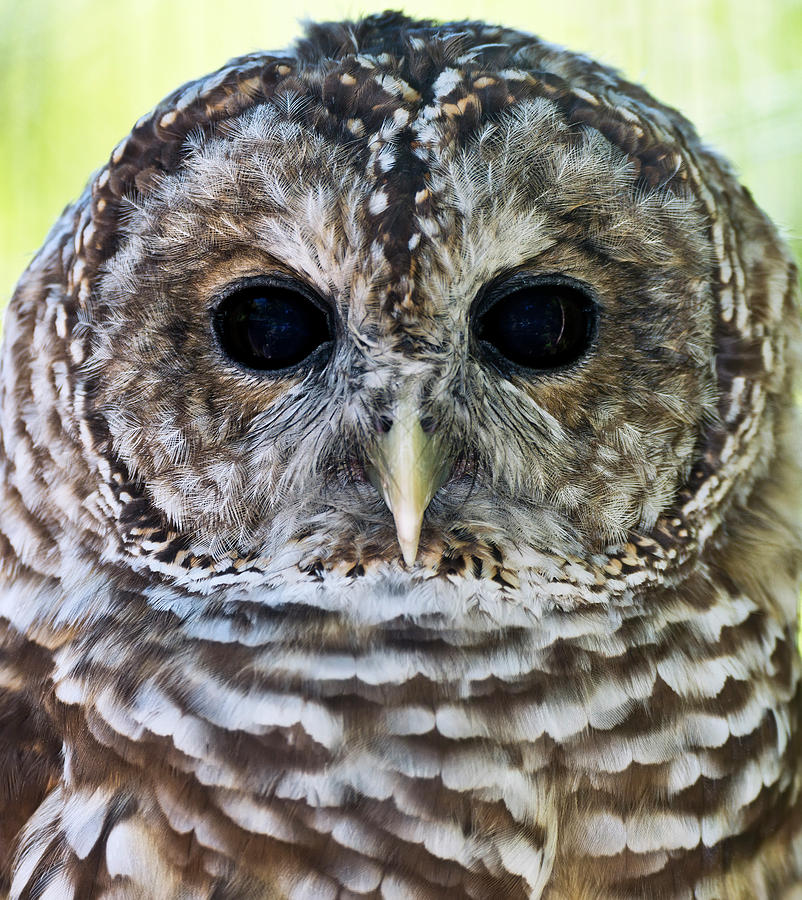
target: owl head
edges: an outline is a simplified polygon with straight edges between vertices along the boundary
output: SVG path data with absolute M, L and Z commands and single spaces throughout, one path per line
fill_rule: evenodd
M 719 157 L 703 146 L 688 121 L 615 73 L 523 33 L 475 23 L 441 25 L 388 13 L 353 23 L 314 25 L 290 54 L 251 54 L 177 90 L 135 126 L 57 225 L 21 282 L 6 324 L 4 442 L 9 468 L 25 440 L 37 447 L 49 475 L 19 487 L 31 510 L 48 506 L 61 552 L 127 559 L 178 579 L 210 572 L 231 580 L 271 571 L 315 579 L 335 570 L 355 579 L 375 565 L 421 577 L 493 577 L 504 592 L 524 569 L 583 590 L 611 578 L 677 572 L 717 538 L 781 457 L 789 391 L 788 349 L 795 330 L 794 267 L 773 228 Z

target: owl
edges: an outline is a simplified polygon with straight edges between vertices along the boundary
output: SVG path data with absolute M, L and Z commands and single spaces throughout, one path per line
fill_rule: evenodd
M 781 898 L 802 889 L 800 671 L 794 632 L 802 561 L 800 474 L 793 396 L 799 338 L 796 268 L 772 224 L 685 119 L 606 67 L 521 32 L 476 22 L 438 24 L 388 12 L 353 22 L 313 24 L 289 53 L 247 55 L 176 91 L 137 124 L 58 222 L 20 281 L 5 318 L 0 379 L 0 887 L 12 900 L 208 900 L 718 898 Z

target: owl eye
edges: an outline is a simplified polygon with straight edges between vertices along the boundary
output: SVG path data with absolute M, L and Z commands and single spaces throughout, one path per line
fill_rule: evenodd
M 518 366 L 541 370 L 567 365 L 581 357 L 588 348 L 592 339 L 596 317 L 596 306 L 590 294 L 577 285 L 557 279 L 539 279 L 529 283 L 508 284 L 504 292 L 492 299 L 480 314 L 475 326 L 475 334 L 479 341 L 491 347 L 504 358 Z
M 273 283 L 260 283 L 243 286 L 228 294 L 218 306 L 213 319 L 216 332 L 222 349 L 231 360 L 253 369 L 262 370 L 278 370 L 294 366 L 309 357 L 316 349 L 329 342 L 332 338 L 329 316 L 302 291 L 289 285 Z

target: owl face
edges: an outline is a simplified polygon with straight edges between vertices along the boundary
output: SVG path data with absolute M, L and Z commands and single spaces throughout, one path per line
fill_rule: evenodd
M 362 565 L 402 555 L 386 490 L 377 480 L 388 430 L 415 427 L 423 436 L 407 467 L 426 482 L 421 547 L 407 563 L 459 542 L 508 543 L 562 555 L 595 552 L 633 529 L 649 529 L 687 475 L 700 430 L 712 409 L 710 253 L 698 204 L 682 185 L 647 185 L 627 155 L 593 128 L 571 124 L 547 98 L 526 99 L 458 130 L 429 116 L 424 100 L 392 97 L 396 109 L 373 135 L 363 125 L 374 96 L 341 99 L 339 133 L 315 128 L 310 103 L 287 91 L 187 140 L 182 164 L 128 204 L 118 249 L 105 264 L 86 324 L 90 332 L 94 406 L 107 422 L 113 452 L 140 483 L 149 501 L 198 552 L 273 555 L 292 541 L 325 566 L 344 558 Z M 350 87 L 350 59 L 326 75 Z M 389 64 L 363 75 L 366 86 L 391 77 Z M 427 155 L 426 179 L 404 175 L 423 155 Z M 384 480 L 404 478 L 392 465 Z
M 255 53 L 180 89 L 137 123 L 75 205 L 67 209 L 20 282 L 4 326 L 0 395 L 0 772 L 0 891 L 15 897 L 304 897 L 777 896 L 800 879 L 797 603 L 802 568 L 791 398 L 798 334 L 796 271 L 773 227 L 680 115 L 596 63 L 517 32 L 480 23 L 431 24 L 390 12 L 357 22 L 314 24 L 288 57 Z

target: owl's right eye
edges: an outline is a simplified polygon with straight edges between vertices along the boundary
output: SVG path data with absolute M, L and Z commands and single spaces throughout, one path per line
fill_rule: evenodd
M 277 282 L 248 283 L 226 295 L 214 313 L 213 322 L 222 350 L 233 361 L 252 369 L 268 371 L 286 369 L 301 363 L 317 350 L 330 342 L 332 337 L 331 323 L 325 311 L 304 292 L 291 284 Z

